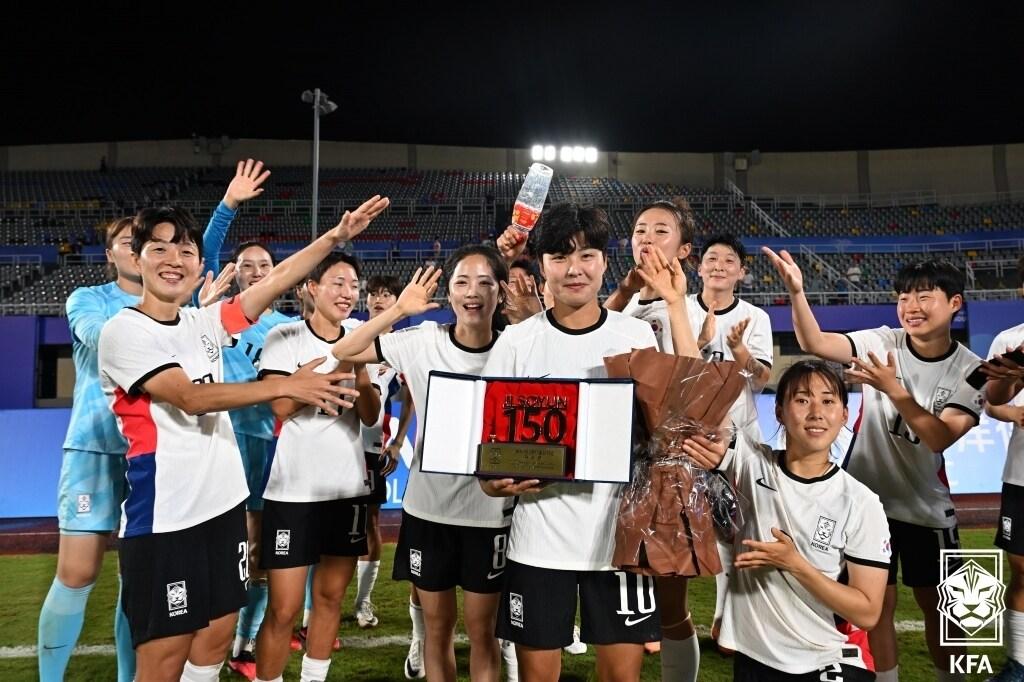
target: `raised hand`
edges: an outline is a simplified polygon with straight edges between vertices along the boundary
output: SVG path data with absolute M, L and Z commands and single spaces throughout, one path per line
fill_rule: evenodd
M 870 363 L 855 357 L 852 360 L 854 367 L 845 371 L 849 383 L 866 384 L 890 396 L 903 388 L 897 376 L 894 354 L 890 350 L 884 364 L 872 351 L 868 354 Z
M 349 241 L 353 239 L 365 230 L 369 223 L 389 206 L 389 199 L 379 195 L 375 195 L 353 211 L 346 211 L 337 225 L 326 234 L 337 243 Z
M 716 312 L 718 308 L 717 302 L 712 302 L 708 307 L 707 313 L 698 336 L 697 343 L 698 349 L 703 349 L 709 345 L 714 341 L 717 331 L 717 325 Z
M 212 271 L 208 271 L 202 280 L 202 284 L 198 296 L 200 307 L 206 307 L 220 300 L 227 292 L 231 288 L 236 270 L 235 263 L 229 263 L 222 270 L 218 276 L 214 280 Z
M 751 321 L 751 318 L 745 318 L 731 328 L 726 338 L 726 343 L 729 348 L 734 351 L 743 343 L 742 338 Z
M 659 249 L 655 249 L 650 252 L 641 254 L 641 264 L 635 271 L 637 275 L 644 283 L 645 287 L 649 288 L 660 297 L 669 305 L 677 304 L 686 294 L 687 286 L 686 277 L 681 265 L 677 259 L 668 259 Z
M 359 393 L 356 389 L 339 385 L 341 381 L 355 380 L 355 374 L 336 370 L 329 373 L 318 373 L 313 371 L 327 360 L 326 356 L 314 360 L 300 367 L 296 372 L 281 381 L 285 385 L 287 397 L 302 403 L 319 407 L 332 416 L 337 416 L 340 408 L 351 409 Z
M 251 158 L 244 161 L 238 161 L 236 173 L 229 185 L 222 201 L 233 210 L 237 210 L 240 204 L 256 197 L 265 192 L 261 186 L 271 174 L 269 170 L 263 170 L 264 165 L 262 161 L 255 161 Z
M 527 278 L 521 275 L 516 275 L 507 283 L 501 281 L 501 286 L 505 296 L 504 304 L 502 311 L 512 324 L 520 322 L 538 313 L 543 310 L 543 306 L 538 295 L 536 281 L 532 276 Z
M 803 278 L 800 269 L 789 252 L 783 249 L 777 254 L 767 246 L 763 246 L 761 250 L 768 258 L 792 296 L 803 292 Z
M 496 246 L 506 264 L 510 264 L 522 255 L 526 247 L 528 239 L 528 235 L 523 233 L 510 225 L 503 232 L 496 241 Z
M 442 269 L 429 266 L 424 270 L 418 267 L 409 283 L 403 290 L 397 300 L 396 305 L 405 317 L 421 314 L 427 311 L 436 309 L 441 306 L 432 300 L 437 289 L 439 280 L 442 274 Z

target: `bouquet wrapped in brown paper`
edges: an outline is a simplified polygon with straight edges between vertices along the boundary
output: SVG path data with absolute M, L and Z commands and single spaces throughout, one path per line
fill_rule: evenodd
M 605 358 L 609 378 L 632 378 L 635 382 L 635 394 L 644 418 L 646 433 L 635 462 L 632 480 L 623 492 L 616 525 L 616 545 L 612 563 L 619 568 L 649 575 L 691 576 L 715 574 L 722 571 L 715 540 L 715 524 L 726 531 L 733 525 L 734 497 L 728 482 L 718 473 L 701 470 L 682 454 L 682 441 L 699 433 L 715 438 L 727 438 L 720 426 L 746 385 L 748 377 L 731 361 L 711 362 L 645 349 Z

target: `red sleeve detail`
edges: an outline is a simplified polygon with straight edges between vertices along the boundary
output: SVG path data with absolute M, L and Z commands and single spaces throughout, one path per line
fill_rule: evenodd
M 239 296 L 235 296 L 221 303 L 220 314 L 222 324 L 229 334 L 237 334 L 252 326 L 255 322 L 246 317 L 241 306 L 241 300 Z
M 115 391 L 115 399 L 113 405 L 113 411 L 120 421 L 123 434 L 129 445 L 126 456 L 130 458 L 140 455 L 146 455 L 155 453 L 157 446 L 157 429 L 151 414 L 151 398 L 147 393 L 136 396 L 131 396 L 118 387 Z

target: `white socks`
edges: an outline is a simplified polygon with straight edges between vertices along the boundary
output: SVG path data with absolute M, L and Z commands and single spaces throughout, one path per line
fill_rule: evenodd
M 412 623 L 412 639 L 424 640 L 425 630 L 422 607 L 413 604 L 410 599 L 409 609 L 409 613 Z
M 876 671 L 876 682 L 898 682 L 899 678 L 899 665 L 887 671 Z
M 300 682 L 322 682 L 326 679 L 330 664 L 330 659 L 314 659 L 305 654 L 302 659 L 302 664 L 300 676 Z
M 254 682 L 283 682 L 283 676 L 279 676 L 268 680 L 264 680 L 261 678 L 255 678 Z
M 377 579 L 380 561 L 364 561 L 360 560 L 357 564 L 357 589 L 355 601 L 355 607 L 358 609 L 365 601 L 369 600 Z
M 1024 664 L 1024 612 L 1007 609 L 1004 613 L 1004 632 L 1007 644 L 1007 655 L 1018 663 Z
M 661 681 L 666 682 L 697 682 L 700 657 L 699 643 L 695 634 L 684 640 L 676 640 L 665 638 L 661 639 Z
M 223 666 L 223 662 L 208 666 L 196 666 L 187 660 L 180 678 L 180 682 L 216 682 L 219 678 L 220 671 Z

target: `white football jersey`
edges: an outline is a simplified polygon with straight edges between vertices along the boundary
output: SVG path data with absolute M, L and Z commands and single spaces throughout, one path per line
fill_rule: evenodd
M 142 386 L 160 372 L 178 366 L 195 383 L 223 382 L 222 347 L 234 345 L 234 335 L 248 327 L 237 298 L 200 308 L 182 308 L 175 322 L 161 322 L 134 308 L 124 308 L 103 326 L 98 344 L 101 385 L 128 445 L 127 451 L 129 492 L 122 506 L 121 538 L 193 528 L 239 505 L 248 495 L 248 488 L 228 411 L 192 416 L 169 403 L 153 401 Z
M 933 528 L 949 528 L 957 523 L 941 453 L 933 453 L 909 428 L 889 398 L 872 387 L 864 385 L 861 412 L 854 427 L 855 435 L 844 466 L 856 479 L 864 483 L 880 497 L 889 518 L 913 524 Z M 978 420 L 983 406 L 983 394 L 966 383 L 966 378 L 982 360 L 955 340 L 947 353 L 940 357 L 927 359 L 918 355 L 911 346 L 905 329 L 881 328 L 848 333 L 853 356 L 868 361 L 870 351 L 884 363 L 889 351 L 895 356 L 897 376 L 919 405 L 937 417 L 947 408 L 959 409 Z
M 563 570 L 612 570 L 611 561 L 614 547 L 615 525 L 622 484 L 557 482 L 548 485 L 542 492 L 520 497 L 513 516 L 508 556 L 514 561 L 532 566 Z M 656 338 L 648 325 L 630 316 L 602 309 L 600 320 L 591 328 L 576 330 L 567 329 L 558 324 L 549 310 L 507 328 L 495 345 L 484 371 L 487 377 L 568 378 L 607 378 L 603 358 L 637 349 L 657 347 Z
M 751 318 L 742 338 L 752 357 L 771 368 L 773 361 L 773 344 L 770 318 L 765 311 L 736 297 L 733 304 L 724 310 L 716 311 L 715 338 L 701 351 L 705 361 L 734 360 L 733 355 L 725 341 L 732 327 L 747 318 Z M 623 313 L 648 322 L 658 341 L 659 348 L 662 352 L 673 353 L 674 349 L 666 303 L 660 298 L 648 300 L 640 299 L 638 293 L 627 303 Z M 761 442 L 763 438 L 757 416 L 753 393 L 746 389 L 736 401 L 730 411 L 730 417 L 735 425 L 741 428 L 754 442 Z M 707 310 L 698 294 L 690 294 L 686 300 L 688 317 L 694 337 L 698 338 L 707 315 Z
M 332 416 L 317 406 L 307 405 L 298 410 L 283 422 L 264 493 L 265 499 L 284 502 L 313 502 L 358 497 L 369 493 L 366 468 L 360 436 L 360 422 L 355 408 L 342 410 L 338 416 Z M 336 339 L 326 339 L 316 335 L 308 321 L 297 321 L 277 326 L 268 332 L 261 357 L 260 378 L 270 375 L 290 375 L 302 366 L 314 360 L 326 357 L 326 361 L 313 371 L 325 374 L 335 370 L 340 362 L 330 354 L 333 343 L 344 336 L 345 328 L 340 328 Z M 352 388 L 354 382 L 347 381 L 341 384 Z
M 398 373 L 385 363 L 365 365 L 376 391 L 380 394 L 381 406 L 377 422 L 372 426 L 361 425 L 361 434 L 364 452 L 379 455 L 384 447 L 390 440 L 390 420 L 391 414 L 390 403 L 401 387 Z
M 1024 486 L 1024 430 L 1017 424 L 1012 424 L 1010 437 L 1007 446 L 1007 455 L 1003 475 L 1003 482 L 1017 486 Z M 1005 353 L 1007 348 L 1018 348 L 1024 341 L 1024 323 L 1001 332 L 995 337 L 989 351 L 988 358 Z M 1024 391 L 1020 391 L 1008 404 L 1020 407 L 1024 405 Z
M 738 554 L 750 550 L 741 540 L 773 542 L 772 527 L 790 535 L 801 555 L 830 579 L 836 580 L 849 562 L 888 570 L 891 555 L 888 525 L 879 497 L 835 464 L 820 477 L 804 479 L 787 470 L 783 453 L 740 437 L 719 467 L 735 479 L 743 522 L 732 549 Z M 730 570 L 719 644 L 736 650 L 768 666 L 792 674 L 803 674 L 838 662 L 864 666 L 859 649 L 847 643 L 845 636 L 837 628 L 833 612 L 802 586 L 790 573 L 770 567 Z
M 497 528 L 510 524 L 512 499 L 487 497 L 474 477 L 421 472 L 420 467 L 422 451 L 423 419 L 418 418 L 415 449 L 403 502 L 403 509 L 416 517 L 430 521 L 453 525 Z M 419 325 L 383 335 L 376 339 L 378 357 L 403 375 L 415 405 L 420 409 L 426 407 L 429 371 L 436 370 L 475 375 L 481 374 L 493 344 L 483 348 L 474 349 L 463 346 L 454 339 L 454 325 L 440 325 L 430 320 Z M 467 406 L 453 405 L 452 409 L 465 410 Z

